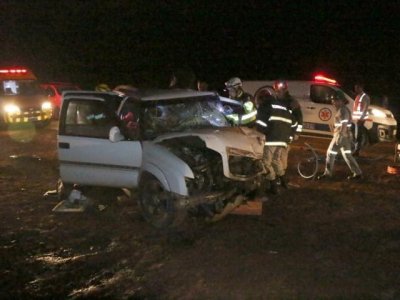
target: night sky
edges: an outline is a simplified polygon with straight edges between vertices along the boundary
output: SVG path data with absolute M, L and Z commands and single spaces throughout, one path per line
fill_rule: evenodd
M 134 1 L 122 0 L 98 1 L 0 0 L 0 64 L 23 64 L 31 67 L 42 81 L 73 81 L 91 89 L 97 83 L 147 85 L 167 86 L 170 73 L 178 68 L 191 69 L 197 77 L 203 78 L 217 87 L 230 77 L 238 76 L 244 79 L 310 79 L 315 72 L 321 71 L 338 79 L 340 83 L 350 86 L 356 81 L 364 81 L 367 91 L 373 94 L 400 95 L 400 42 L 399 9 L 395 1 L 360 1 L 343 4 L 333 4 L 329 1 L 196 1 L 196 5 L 188 1 Z

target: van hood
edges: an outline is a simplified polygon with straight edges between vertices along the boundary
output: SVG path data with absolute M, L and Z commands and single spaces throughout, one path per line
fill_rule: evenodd
M 226 155 L 228 148 L 231 155 L 232 154 L 250 156 L 257 158 L 262 158 L 265 140 L 265 136 L 254 129 L 243 127 L 225 127 L 227 128 L 209 129 L 194 129 L 189 132 L 169 133 L 158 137 L 153 141 L 156 143 L 160 143 L 166 140 L 182 137 L 191 136 L 196 136 L 202 139 L 205 143 L 207 147 L 218 152 L 222 155 Z

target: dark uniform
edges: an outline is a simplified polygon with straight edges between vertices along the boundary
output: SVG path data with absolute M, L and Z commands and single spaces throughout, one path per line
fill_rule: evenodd
M 270 182 L 270 191 L 274 194 L 278 194 L 277 179 L 285 176 L 285 170 L 282 164 L 282 150 L 286 148 L 292 135 L 294 122 L 291 112 L 287 107 L 284 102 L 273 96 L 269 96 L 268 98 L 263 100 L 258 109 L 256 122 L 258 130 L 266 136 L 266 140 L 264 148 L 264 163 L 267 173 L 266 177 Z

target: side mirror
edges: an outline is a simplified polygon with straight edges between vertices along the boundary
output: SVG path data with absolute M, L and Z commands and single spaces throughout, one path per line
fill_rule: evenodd
M 123 135 L 121 134 L 120 129 L 116 126 L 114 126 L 110 129 L 109 134 L 109 140 L 114 143 L 117 142 L 121 141 L 125 139 Z

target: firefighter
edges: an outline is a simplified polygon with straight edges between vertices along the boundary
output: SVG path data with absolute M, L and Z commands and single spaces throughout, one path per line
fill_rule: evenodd
M 357 83 L 354 88 L 355 93 L 357 94 L 353 105 L 352 116 L 353 120 L 355 123 L 354 140 L 355 138 L 355 148 L 354 155 L 358 157 L 362 144 L 362 137 L 364 133 L 365 135 L 366 129 L 364 126 L 365 121 L 368 117 L 368 108 L 370 104 L 370 97 L 364 92 L 364 88 L 362 84 Z
M 352 155 L 351 144 L 353 138 L 351 128 L 352 119 L 350 110 L 346 107 L 347 101 L 344 95 L 338 93 L 332 101 L 337 111 L 335 117 L 334 130 L 334 134 L 330 144 L 327 150 L 325 172 L 317 177 L 318 180 L 329 178 L 332 178 L 333 174 L 335 160 L 339 150 L 347 165 L 351 171 L 351 174 L 346 178 L 349 180 L 357 180 L 362 179 L 362 172 L 357 162 Z
M 287 81 L 282 80 L 278 80 L 274 82 L 273 88 L 276 94 L 276 96 L 291 112 L 293 118 L 295 122 L 292 125 L 292 130 L 287 147 L 282 149 L 282 165 L 286 173 L 288 162 L 288 157 L 290 149 L 290 144 L 293 140 L 297 138 L 297 134 L 298 134 L 302 131 L 303 121 L 303 117 L 300 105 L 298 101 L 293 97 L 289 94 Z M 287 189 L 288 187 L 288 182 L 286 176 L 282 176 L 280 179 L 281 186 Z
M 242 83 L 241 79 L 237 77 L 234 77 L 225 82 L 226 89 L 227 89 L 229 93 L 229 98 L 236 100 L 240 102 L 241 106 L 233 111 L 232 113 L 225 115 L 233 124 L 238 125 L 243 125 L 251 127 L 254 123 L 256 119 L 257 110 L 252 96 L 244 91 L 242 87 Z
M 288 142 L 292 133 L 293 118 L 290 111 L 281 99 L 272 95 L 265 94 L 261 100 L 258 108 L 256 124 L 258 130 L 265 135 L 266 139 L 264 147 L 264 153 L 263 162 L 267 171 L 266 179 L 269 181 L 270 185 L 269 191 L 273 194 L 279 194 L 278 180 L 285 176 L 285 170 L 282 164 L 282 151 L 288 146 Z

